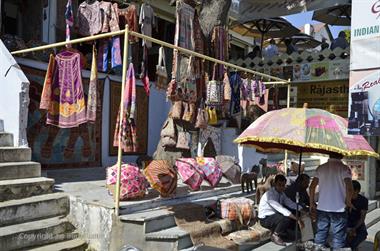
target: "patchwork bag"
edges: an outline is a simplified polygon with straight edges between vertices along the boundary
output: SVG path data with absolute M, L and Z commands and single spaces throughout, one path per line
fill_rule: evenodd
M 218 209 L 220 217 L 224 219 L 228 219 L 232 221 L 234 220 L 238 220 L 242 225 L 248 225 L 251 221 L 254 216 L 253 207 L 254 203 L 253 200 L 246 198 L 230 198 L 228 199 L 223 199 L 219 201 L 218 202 Z
M 172 118 L 168 118 L 165 122 L 162 128 L 161 133 L 161 143 L 163 147 L 175 147 L 177 142 L 176 132 L 175 130 L 175 126 L 174 122 Z
M 165 55 L 164 48 L 160 46 L 159 53 L 158 65 L 156 65 L 156 88 L 160 90 L 166 90 L 168 85 L 168 76 L 166 66 Z
M 214 158 L 206 157 L 197 157 L 196 159 L 198 164 L 200 167 L 204 175 L 207 182 L 213 187 L 214 187 L 219 183 L 221 179 L 223 174 L 217 162 Z
M 148 182 L 137 166 L 130 164 L 122 164 L 121 168 L 120 193 L 120 200 L 136 199 L 144 197 L 147 191 Z M 117 165 L 107 168 L 107 176 L 106 181 L 107 187 L 110 193 L 115 197 L 114 193 L 116 185 L 117 179 Z
M 195 124 L 195 128 L 199 128 L 206 129 L 208 125 L 208 114 L 207 110 L 200 108 L 198 108 L 198 111 Z
M 227 73 L 226 71 L 224 74 L 223 84 L 224 86 L 223 85 L 224 93 L 224 101 L 230 101 L 231 99 L 232 91 L 230 83 L 228 74 Z
M 224 94 L 223 85 L 224 85 L 223 82 L 215 81 L 216 80 L 212 80 L 208 82 L 206 88 L 206 104 L 209 105 L 222 105 L 224 101 L 224 97 L 223 99 Z
M 183 182 L 189 186 L 193 191 L 199 190 L 204 178 L 203 179 L 203 174 L 200 169 L 197 162 L 194 158 L 181 158 L 176 160 L 176 166 L 181 178 Z
M 216 155 L 216 160 L 218 163 L 222 171 L 224 176 L 230 181 L 235 184 L 239 184 L 240 182 L 241 172 L 241 168 L 238 163 L 238 161 L 236 161 L 234 157 L 226 155 L 218 155 L 217 157 Z
M 152 188 L 158 191 L 162 197 L 168 197 L 175 193 L 177 185 L 177 174 L 175 170 L 170 165 L 168 161 L 164 160 L 152 160 L 143 171 L 146 178 L 150 184 Z
M 182 132 L 178 132 L 178 136 L 177 141 L 176 148 L 184 150 L 190 150 L 191 136 L 191 134 L 190 133 L 185 131 L 180 131 Z

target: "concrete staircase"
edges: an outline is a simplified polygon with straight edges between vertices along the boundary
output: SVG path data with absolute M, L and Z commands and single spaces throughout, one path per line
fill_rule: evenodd
M 143 250 L 154 250 L 161 251 L 180 250 L 184 251 L 191 250 L 196 250 L 193 244 L 189 233 L 179 228 L 176 224 L 173 212 L 169 211 L 165 208 L 156 208 L 154 209 L 146 210 L 130 214 L 120 216 L 120 220 L 125 224 L 129 224 L 131 231 L 127 233 L 133 237 L 129 243 Z M 200 204 L 204 206 L 210 205 L 216 202 L 216 200 L 234 197 L 246 197 L 254 200 L 254 193 L 248 194 L 244 194 L 239 191 L 232 191 L 232 192 L 221 195 L 212 196 L 191 201 L 194 203 Z M 253 245 L 248 245 L 240 246 L 238 250 L 250 250 L 258 244 Z
M 53 193 L 54 180 L 52 179 L 41 177 L 41 164 L 31 161 L 31 149 L 24 147 L 13 147 L 13 135 L 5 132 L 0 132 L 0 246 L 2 251 L 11 250 L 47 250 L 51 251 L 65 250 L 76 251 L 85 250 L 87 246 L 86 242 L 80 239 L 75 231 L 75 227 L 68 221 L 67 216 L 70 208 L 68 195 L 61 193 Z

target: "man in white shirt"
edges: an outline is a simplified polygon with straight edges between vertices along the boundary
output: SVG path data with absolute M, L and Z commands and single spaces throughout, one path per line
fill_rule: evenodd
M 332 246 L 333 250 L 345 247 L 346 236 L 347 218 L 346 207 L 352 208 L 351 199 L 353 188 L 352 189 L 351 173 L 350 169 L 341 160 L 343 156 L 336 153 L 331 153 L 328 162 L 319 166 L 316 171 L 316 174 L 310 186 L 310 212 L 313 219 L 317 219 L 317 231 L 315 237 L 315 243 L 322 248 L 326 246 L 326 244 L 330 226 L 332 227 L 333 236 L 332 241 Z M 317 184 L 319 187 L 319 192 L 318 207 L 315 203 L 315 192 Z
M 276 44 L 274 39 L 271 39 L 270 41 L 270 45 L 265 48 L 264 51 L 264 57 L 269 59 L 273 57 L 278 55 L 279 53 L 278 48 Z
M 293 233 L 295 229 L 296 217 L 289 209 L 296 210 L 296 204 L 292 200 L 288 198 L 284 192 L 285 190 L 287 179 L 282 175 L 276 175 L 274 182 L 274 186 L 270 188 L 267 192 L 265 192 L 260 200 L 258 217 L 262 226 L 271 230 L 272 234 L 270 239 L 275 243 L 282 246 L 286 245 L 283 240 L 283 238 L 292 238 Z M 301 219 L 299 219 L 298 224 L 302 229 L 304 225 Z

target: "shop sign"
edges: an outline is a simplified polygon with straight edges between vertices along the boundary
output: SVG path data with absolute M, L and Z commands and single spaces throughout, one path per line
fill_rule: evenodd
M 295 64 L 293 68 L 293 81 L 296 82 L 314 81 L 348 79 L 349 77 L 349 60 L 336 60 L 334 61 L 324 62 L 320 62 L 301 64 Z
M 351 70 L 359 70 L 379 68 L 380 66 L 380 0 L 352 0 L 352 12 L 351 35 Z
M 375 70 L 351 71 L 350 76 L 350 84 L 349 107 L 349 113 L 348 134 L 359 134 L 367 136 L 380 135 L 380 69 Z
M 303 103 L 308 103 L 308 108 L 317 108 L 326 110 L 343 117 L 347 117 L 347 113 L 348 109 L 347 105 L 348 97 L 348 81 L 331 81 L 327 82 L 323 82 L 305 83 L 297 86 L 297 107 L 302 107 Z

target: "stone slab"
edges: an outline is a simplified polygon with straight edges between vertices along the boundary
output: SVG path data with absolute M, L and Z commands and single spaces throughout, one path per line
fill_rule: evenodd
M 11 180 L 0 180 L 0 202 L 8 200 L 20 199 L 44 194 L 52 193 L 54 185 L 54 179 L 52 179 L 41 177 L 36 178 L 17 179 Z
M 31 149 L 26 147 L 0 147 L 0 163 L 3 162 L 21 162 L 30 161 L 31 159 Z
M 23 199 L 0 202 L 0 226 L 15 224 L 19 224 L 30 221 L 34 221 L 40 219 L 51 217 L 60 216 L 64 216 L 68 214 L 70 209 L 69 204 L 69 198 L 67 194 L 61 193 L 56 193 L 52 194 L 49 194 L 31 197 Z
M 380 208 L 378 208 L 371 211 L 372 212 L 367 213 L 365 221 L 365 223 L 367 227 L 368 228 L 374 225 L 378 222 L 380 221 Z
M 13 139 L 13 135 L 11 133 L 1 132 L 0 133 L 0 147 L 13 147 L 14 145 Z
M 0 163 L 0 180 L 22 179 L 27 178 L 33 178 L 40 177 L 41 175 L 41 166 L 39 163 L 35 162 L 28 161 L 26 162 L 14 162 Z
M 87 247 L 87 243 L 83 240 L 79 239 L 74 239 L 72 240 L 64 241 L 52 244 L 41 246 L 43 247 L 40 247 L 29 249 L 29 251 L 53 251 L 51 250 L 58 251 L 85 251 Z

